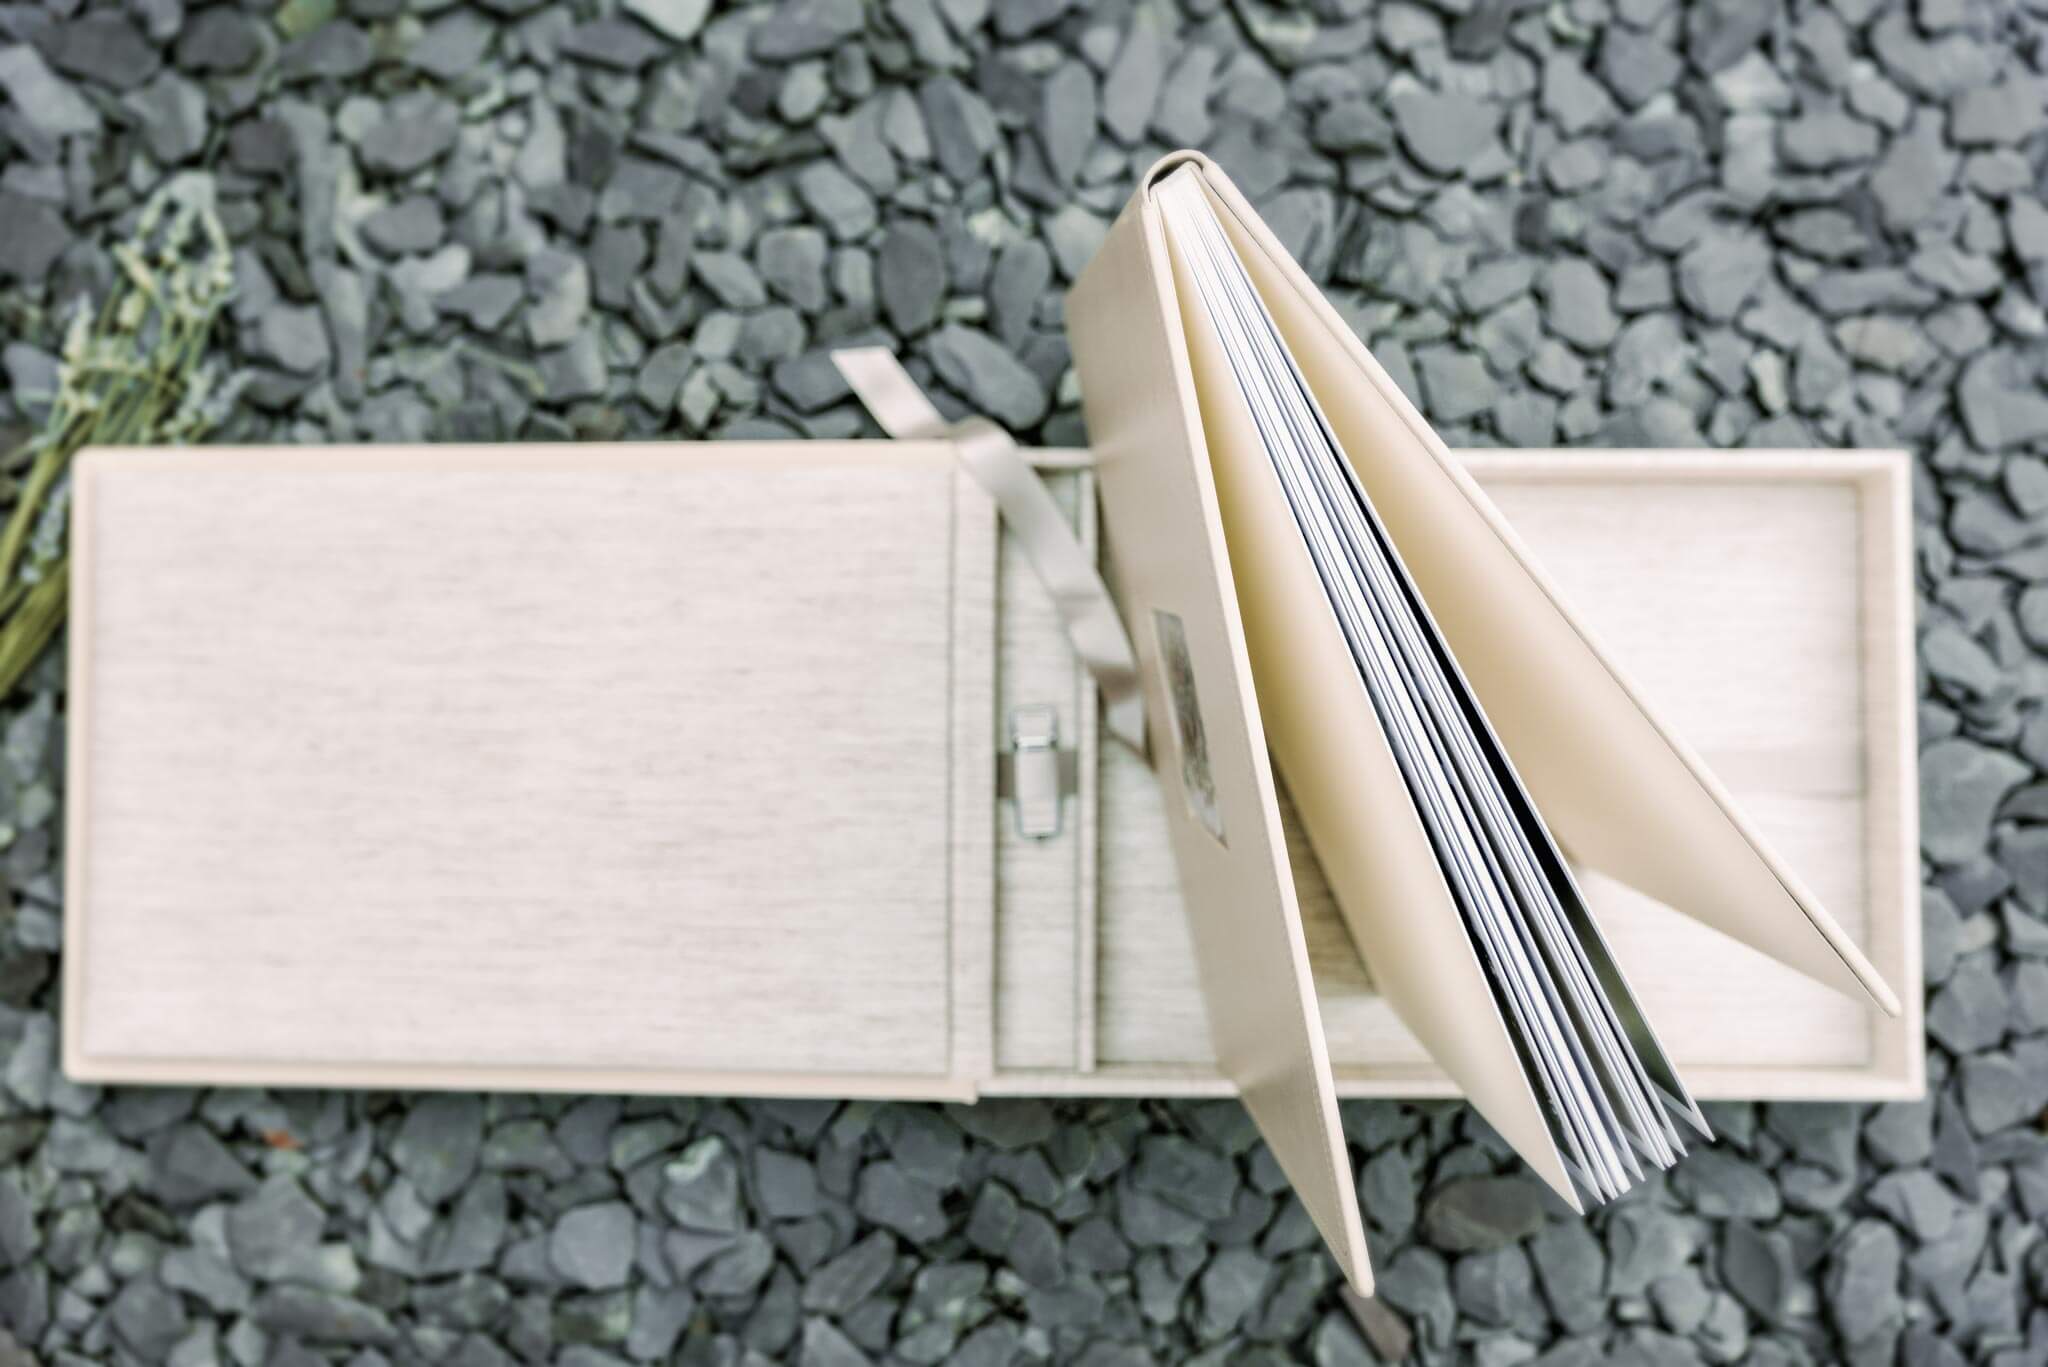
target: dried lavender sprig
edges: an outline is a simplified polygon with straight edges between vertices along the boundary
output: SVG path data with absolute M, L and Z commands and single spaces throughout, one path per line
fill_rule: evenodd
M 0 696 L 11 690 L 61 625 L 68 597 L 68 564 L 62 521 L 70 460 L 84 446 L 183 443 L 198 439 L 225 417 L 240 389 L 239 376 L 226 379 L 204 360 L 215 327 L 233 292 L 232 252 L 213 209 L 167 186 L 144 205 L 131 240 L 112 249 L 121 274 L 96 310 L 81 303 L 68 324 L 59 357 L 58 386 L 41 431 L 27 443 L 30 469 L 0 536 Z

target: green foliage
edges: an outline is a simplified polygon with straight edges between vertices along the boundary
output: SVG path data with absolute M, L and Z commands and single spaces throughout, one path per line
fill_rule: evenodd
M 58 386 L 41 431 L 27 443 L 28 473 L 0 536 L 0 697 L 11 691 L 51 639 L 64 617 L 68 593 L 66 529 L 72 458 L 86 447 L 186 443 L 201 437 L 227 415 L 240 386 L 205 356 L 213 330 L 233 290 L 231 251 L 211 206 L 173 185 L 146 204 L 131 240 L 112 249 L 121 274 L 98 309 L 82 299 L 67 328 L 60 356 Z

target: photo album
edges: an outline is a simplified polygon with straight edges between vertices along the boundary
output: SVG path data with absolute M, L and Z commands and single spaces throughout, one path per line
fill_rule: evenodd
M 1244 1095 L 1340 1259 L 1361 1245 L 1349 1172 L 1328 1158 L 1337 1124 L 1333 1095 L 1270 1061 L 1321 1048 L 1275 794 L 1283 784 L 1376 989 L 1500 1133 L 1573 1208 L 1613 1198 L 1710 1132 L 1588 911 L 1565 854 L 1894 1015 L 1899 1002 L 1868 961 L 1588 639 L 1482 493 L 1219 170 L 1197 154 L 1179 154 L 1143 184 L 1070 298 L 1069 322 L 1106 517 L 1106 556 L 1175 755 L 1157 756 L 1183 889 L 1210 1001 L 1237 1001 L 1235 1020 L 1218 1020 L 1219 1050 L 1235 1048 Z

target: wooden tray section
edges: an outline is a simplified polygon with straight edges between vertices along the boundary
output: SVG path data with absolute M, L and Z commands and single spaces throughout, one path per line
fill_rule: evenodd
M 1612 882 L 1589 874 L 1587 894 L 1645 1008 L 1697 1095 L 1714 1098 L 1894 1098 L 1924 1090 L 1909 462 L 1902 452 L 1521 451 L 1460 453 L 1588 626 L 1716 775 L 1901 995 L 1904 1013 L 1890 1020 Z M 1068 1073 L 1017 1071 L 997 1077 L 990 1090 L 1206 1095 L 1230 1090 L 1214 1070 L 1156 784 L 1133 756 L 1105 745 L 1100 775 L 1101 839 L 1093 1058 Z M 1323 1017 L 1340 1093 L 1352 1096 L 1446 1096 L 1453 1089 L 1376 994 L 1290 816 L 1290 841 Z

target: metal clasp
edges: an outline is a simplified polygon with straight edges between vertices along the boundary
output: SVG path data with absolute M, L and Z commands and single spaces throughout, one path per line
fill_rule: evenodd
M 998 793 L 1012 800 L 1016 833 L 1023 839 L 1044 840 L 1061 834 L 1063 797 L 1076 790 L 1076 767 L 1072 751 L 1059 748 L 1058 710 L 1050 704 L 1027 704 L 1013 708 L 1008 717 L 1009 749 L 998 756 Z

